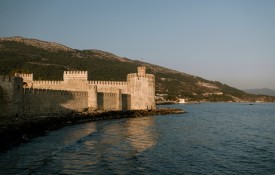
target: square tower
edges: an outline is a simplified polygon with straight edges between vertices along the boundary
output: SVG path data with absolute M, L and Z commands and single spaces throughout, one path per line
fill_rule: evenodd
M 83 80 L 88 81 L 88 72 L 86 71 L 64 71 L 63 77 L 64 81 L 75 80 Z

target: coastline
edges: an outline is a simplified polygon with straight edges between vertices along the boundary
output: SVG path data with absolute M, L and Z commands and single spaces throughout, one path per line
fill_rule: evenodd
M 4 122 L 0 123 L 0 153 L 4 152 L 12 148 L 21 144 L 29 141 L 34 138 L 45 135 L 50 131 L 56 130 L 66 126 L 83 123 L 101 120 L 105 120 L 127 118 L 133 118 L 149 116 L 157 115 L 180 114 L 186 112 L 180 109 L 168 108 L 159 108 L 161 109 L 147 110 L 135 110 L 119 111 L 115 111 L 99 112 L 101 111 L 94 112 L 90 112 L 74 113 L 61 115 L 43 116 L 39 116 L 27 118 L 22 118 L 14 119 L 9 122 Z

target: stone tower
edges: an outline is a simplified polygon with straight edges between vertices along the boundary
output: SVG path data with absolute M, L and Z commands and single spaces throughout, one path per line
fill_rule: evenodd
M 3 116 L 8 116 L 15 117 L 22 116 L 23 114 L 22 100 L 23 86 L 23 79 L 19 77 L 0 76 L 0 117 Z
M 131 96 L 131 100 L 130 105 L 131 105 L 130 109 L 138 110 L 139 109 L 154 109 L 156 108 L 155 101 L 155 76 L 151 74 L 146 74 L 146 68 L 145 66 L 141 66 L 136 69 L 138 69 L 138 73 L 136 73 L 128 74 L 127 78 L 128 86 L 127 88 L 128 92 Z
M 97 86 L 91 85 L 88 84 L 88 72 L 86 71 L 64 71 L 63 78 L 64 82 L 62 89 L 77 91 L 87 91 L 88 93 L 88 105 L 91 110 L 97 109 Z
M 0 89 L 0 96 L 5 95 L 5 100 L 14 102 L 10 106 L 20 106 L 20 103 L 28 102 L 22 105 L 23 109 L 29 109 L 28 106 L 35 108 L 39 108 L 37 114 L 43 114 L 50 111 L 55 112 L 61 112 L 65 110 L 69 111 L 73 109 L 78 111 L 90 109 L 91 110 L 139 110 L 154 109 L 156 108 L 155 99 L 155 76 L 151 74 L 147 74 L 145 65 L 137 68 L 137 73 L 127 74 L 127 81 L 88 81 L 88 71 L 65 71 L 63 75 L 63 80 L 59 81 L 45 80 L 33 80 L 33 74 L 26 74 L 16 73 L 16 76 L 19 82 L 12 83 L 3 77 L 2 78 Z M 23 98 L 23 102 L 20 94 L 22 94 L 22 88 L 16 89 L 18 83 L 20 84 L 24 84 L 24 95 L 31 98 Z M 64 101 L 60 101 L 60 99 L 65 99 L 64 95 L 59 91 L 66 91 L 67 94 L 71 94 L 71 99 L 67 99 Z M 21 107 L 15 110 L 12 115 L 20 113 Z M 41 101 L 41 107 L 37 106 L 36 98 Z M 27 89 L 31 89 L 32 94 L 25 93 Z M 6 92 L 12 92 L 8 99 L 6 94 Z M 56 99 L 53 100 L 53 95 L 57 95 Z M 59 99 L 60 104 L 56 103 L 53 105 L 52 101 L 57 103 Z M 8 111 L 13 111 L 10 107 Z M 7 103 L 3 101 L 0 103 Z M 27 105 L 27 103 L 31 105 Z

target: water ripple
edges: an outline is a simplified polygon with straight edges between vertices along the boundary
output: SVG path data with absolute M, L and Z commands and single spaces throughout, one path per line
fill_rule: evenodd
M 177 105 L 172 107 L 181 108 L 189 112 L 182 115 L 174 115 L 104 121 L 95 122 L 67 127 L 58 131 L 52 132 L 47 136 L 35 139 L 29 143 L 0 155 L 0 174 L 113 174 L 218 174 L 275 174 L 275 104 L 261 104 L 253 105 L 214 103 L 195 105 Z

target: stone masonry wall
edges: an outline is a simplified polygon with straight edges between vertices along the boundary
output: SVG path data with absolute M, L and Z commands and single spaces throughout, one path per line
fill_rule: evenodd
M 18 77 L 0 76 L 0 117 L 6 116 L 13 117 L 19 116 L 22 115 L 22 87 L 23 83 L 22 79 Z
M 154 109 L 156 108 L 155 101 L 155 79 L 154 75 L 150 74 L 146 74 L 144 73 L 144 69 L 140 69 L 141 71 L 142 72 L 132 74 L 128 74 L 127 78 L 128 84 L 128 89 L 127 87 L 128 92 L 131 96 L 131 109 Z
M 130 108 L 131 106 L 131 95 L 129 94 L 123 94 L 121 95 L 122 103 L 122 110 L 128 110 L 132 108 Z
M 24 89 L 23 96 L 23 102 L 24 104 L 23 109 L 24 115 L 44 115 L 51 114 L 64 113 L 68 113 L 73 111 L 77 111 L 80 112 L 86 110 L 88 107 L 88 94 L 87 92 L 65 91 L 56 90 L 34 89 Z
M 63 79 L 64 81 L 71 80 L 86 80 L 87 82 L 88 78 L 88 72 L 86 71 L 65 71 L 63 75 Z
M 146 74 L 146 67 L 142 66 L 138 68 L 138 73 L 128 74 L 127 77 L 127 81 L 88 81 L 88 71 L 65 71 L 63 77 L 64 81 L 33 81 L 33 74 L 15 74 L 18 76 L 23 78 L 26 83 L 24 87 L 39 89 L 64 90 L 69 91 L 84 91 L 88 92 L 88 106 L 90 110 L 94 110 L 98 108 L 104 110 L 108 110 L 112 109 L 116 110 L 133 109 L 150 109 L 156 107 L 155 102 L 155 79 L 154 75 L 150 74 Z M 114 102 L 114 104 L 108 102 L 110 101 Z M 113 96 L 112 94 L 118 94 Z
M 91 85 L 93 85 L 97 86 L 98 91 L 101 92 L 108 92 L 110 88 L 121 89 L 121 90 L 123 94 L 127 94 L 127 90 L 128 82 L 124 81 L 89 81 L 90 86 Z
M 117 102 L 119 97 L 118 98 L 119 94 L 117 93 L 103 93 L 99 92 L 97 97 L 98 105 L 98 109 L 101 110 L 109 111 L 114 110 L 119 110 L 118 107 L 118 106 Z

